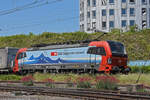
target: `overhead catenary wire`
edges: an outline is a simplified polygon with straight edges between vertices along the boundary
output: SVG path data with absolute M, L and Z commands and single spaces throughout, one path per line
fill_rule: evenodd
M 7 10 L 0 11 L 0 16 L 9 14 L 19 11 L 33 8 L 42 6 L 55 3 L 62 1 L 64 0 L 50 0 L 52 1 L 46 0 L 47 1 L 43 0 L 39 0 L 41 1 L 37 0 L 35 1 L 34 1 L 28 4 L 18 7 Z
M 43 24 L 49 24 L 47 23 L 52 22 L 50 21 L 52 20 L 48 21 L 51 16 L 54 16 L 50 14 L 51 15 L 45 16 L 43 16 L 42 19 L 46 20 L 45 21 L 41 21 L 41 18 L 41 17 L 36 19 L 34 18 L 35 19 L 31 18 L 33 19 L 29 18 L 31 19 L 26 19 L 25 22 L 27 23 L 23 23 L 22 20 L 20 24 L 15 24 L 14 22 L 13 27 L 8 27 L 7 23 L 5 26 L 7 26 L 7 28 L 3 28 L 3 30 L 1 29 L 0 31 L 3 31 L 16 29 L 17 26 L 18 30 L 20 26 L 21 28 L 25 26 L 29 27 L 28 26 L 34 27 L 34 24 L 36 26 L 40 25 L 41 22 L 41 26 Z M 59 10 L 72 11 L 77 11 L 77 9 L 66 9 L 68 10 L 64 9 L 55 9 L 59 11 L 54 12 L 56 17 L 56 15 L 62 15 L 60 16 L 65 15 L 67 14 L 63 14 L 65 13 Z M 64 18 L 62 18 L 58 18 L 56 19 L 53 20 L 62 19 Z M 71 18 L 69 17 L 67 16 L 67 18 Z M 25 19 L 20 19 L 23 20 Z M 79 19 L 79 16 L 78 17 Z
M 38 21 L 42 19 L 49 19 L 51 17 L 55 15 L 56 16 L 56 15 L 61 15 L 62 16 L 62 15 L 66 15 L 66 14 L 64 14 L 63 10 L 65 10 L 65 12 L 68 12 L 69 13 L 70 11 L 72 12 L 72 11 L 78 11 L 78 9 L 62 9 L 61 7 L 60 9 L 55 9 L 55 12 L 53 12 L 53 14 L 50 14 L 51 15 L 43 16 L 39 18 L 29 18 L 29 19 L 26 19 L 26 23 L 28 21 L 31 23 L 35 22 L 35 21 Z M 18 24 L 13 24 L 13 26 Z M 21 19 L 21 20 L 24 20 L 24 19 Z M 21 25 L 22 25 L 22 22 L 21 22 Z M 20 25 L 19 23 L 18 25 Z M 57 11 L 57 10 L 59 10 Z M 69 11 L 69 12 L 68 12 Z M 29 24 L 29 23 L 28 23 Z
M 3 15 L 15 12 L 20 10 L 25 7 L 27 7 L 33 5 L 37 3 L 37 1 L 35 1 L 33 2 L 19 7 L 16 7 L 11 9 L 0 11 L 0 15 Z
M 22 28 L 33 27 L 46 24 L 58 22 L 62 22 L 70 20 L 74 20 L 79 18 L 79 16 L 70 16 L 72 17 L 59 18 L 48 21 L 41 23 L 37 23 L 24 25 L 16 27 L 12 27 L 8 29 L 4 29 L 0 31 L 2 32 L 9 31 Z
M 49 20 L 45 21 L 41 22 L 42 21 L 38 22 L 31 22 L 31 19 L 30 21 L 30 25 L 29 23 L 22 25 L 21 23 L 19 26 L 15 26 L 15 24 L 13 24 L 13 26 L 9 28 L 9 27 L 3 29 L 2 27 L 0 31 L 2 34 L 2 32 L 11 31 L 17 29 L 25 28 L 29 27 L 33 27 L 41 25 L 50 24 L 51 23 L 62 22 L 70 20 L 75 20 L 79 18 L 79 16 L 70 16 L 72 17 L 60 18 L 62 17 L 51 20 L 47 21 Z M 15 9 L 18 9 L 18 11 L 32 8 L 37 7 L 39 7 L 43 5 L 55 3 L 62 1 L 64 0 L 37 0 L 35 1 L 34 1 L 29 4 L 24 5 L 19 7 L 16 7 Z M 5 10 L 1 11 L 0 12 L 0 17 L 2 13 L 4 14 L 5 13 L 6 15 L 6 11 L 7 11 L 8 14 L 12 14 L 9 12 L 8 11 L 9 10 L 6 10 L 4 11 Z M 14 9 L 13 7 L 13 11 Z M 10 10 L 12 11 L 12 9 Z M 76 8 L 75 10 L 77 10 Z M 13 13 L 15 12 L 11 12 Z M 20 8 L 21 7 L 23 8 Z
M 67 18 L 57 18 L 58 19 L 50 20 L 48 22 L 48 20 L 50 17 L 51 16 L 54 16 L 54 15 L 52 15 L 48 16 L 44 16 L 44 20 L 47 18 L 47 20 L 45 21 L 42 21 L 38 19 L 38 20 L 34 18 L 35 19 L 28 19 L 29 21 L 30 22 L 26 21 L 26 25 L 24 22 L 24 25 L 21 21 L 21 24 L 16 25 L 18 24 L 13 24 L 13 26 L 11 27 L 7 27 L 9 26 L 7 25 L 4 26 L 8 26 L 6 27 L 8 28 L 2 28 L 2 29 L 1 31 L 0 29 L 1 33 L 6 31 L 10 31 L 16 29 L 24 28 L 29 27 L 33 27 L 46 24 L 58 22 L 65 21 L 67 21 L 67 19 L 71 20 L 79 18 L 79 16 L 72 17 L 74 16 L 71 17 L 67 16 Z M 60 15 L 61 15 L 61 16 L 62 17 L 62 16 L 63 15 L 59 13 L 64 13 L 61 11 L 57 11 L 55 12 L 56 14 L 55 15 Z M 67 9 L 67 11 L 76 11 L 79 9 Z M 66 9 L 60 8 L 62 9 L 58 8 L 60 9 L 54 9 L 57 10 L 65 10 L 66 12 Z M 51 4 L 53 1 L 53 3 L 57 1 L 57 0 L 52 0 Z M 63 0 L 58 0 L 60 1 L 61 1 Z M 46 0 L 48 1 L 50 0 Z M 41 17 L 40 18 L 41 20 Z

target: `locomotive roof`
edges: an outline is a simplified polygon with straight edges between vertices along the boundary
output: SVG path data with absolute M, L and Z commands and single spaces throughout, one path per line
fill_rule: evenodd
M 86 47 L 91 43 L 88 43 L 79 43 L 77 44 L 67 44 L 59 45 L 61 44 L 57 45 L 52 45 L 42 46 L 44 47 L 41 46 L 37 47 L 39 46 L 35 47 L 37 46 L 30 48 L 26 49 L 29 51 L 42 50 L 55 49 L 59 49 L 72 48 Z M 114 42 L 119 43 L 119 42 L 107 40 L 108 41 L 102 41 L 105 42 Z M 99 41 L 92 41 L 94 42 L 90 42 L 92 43 L 95 42 L 101 42 Z M 103 43 L 102 42 L 102 44 L 103 44 Z
M 89 44 L 66 44 L 62 45 L 51 45 L 43 47 L 38 47 L 28 48 L 28 51 L 32 51 L 33 49 L 33 51 L 36 50 L 41 50 L 54 49 L 58 49 L 71 48 L 85 47 L 89 46 L 87 45 Z

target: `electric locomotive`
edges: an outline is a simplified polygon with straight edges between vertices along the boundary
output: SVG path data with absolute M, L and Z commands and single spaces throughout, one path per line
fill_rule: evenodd
M 90 73 L 94 71 L 95 72 L 115 73 L 121 72 L 122 73 L 128 73 L 131 69 L 127 66 L 127 62 L 128 58 L 124 45 L 122 43 L 114 41 L 94 41 L 87 44 L 75 44 L 69 45 L 65 44 L 61 45 L 51 45 L 43 47 L 25 48 L 23 48 L 19 49 L 16 55 L 15 60 L 15 64 L 12 71 L 17 72 L 26 73 L 30 71 L 33 72 L 39 71 L 48 72 L 59 72 L 57 73 L 66 72 L 83 72 Z

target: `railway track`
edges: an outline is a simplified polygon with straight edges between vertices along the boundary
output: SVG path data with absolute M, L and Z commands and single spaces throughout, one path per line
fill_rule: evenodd
M 130 93 L 126 92 L 110 91 L 99 90 L 87 89 L 73 89 L 59 88 L 55 88 L 41 87 L 37 87 L 33 86 L 29 87 L 25 86 L 6 86 L 0 85 L 0 91 L 3 92 L 15 92 L 13 91 L 20 92 L 26 92 L 26 95 L 37 95 L 54 96 L 67 97 L 83 99 L 95 99 L 95 100 L 99 99 L 103 99 L 106 100 L 104 99 L 115 100 L 150 100 L 150 93 Z
M 7 85 L 8 84 L 22 84 L 24 82 L 20 81 L 4 81 L 0 80 L 0 84 L 4 84 L 3 83 Z M 74 84 L 75 86 L 75 83 L 59 82 L 53 82 L 53 84 L 58 85 L 60 84 L 61 85 Z M 142 84 L 140 84 L 136 85 L 150 90 L 150 86 L 146 86 Z M 45 84 L 47 82 L 37 82 L 33 81 L 33 84 L 38 84 L 36 85 L 41 84 Z M 118 85 L 121 87 L 132 87 L 134 85 Z M 96 84 L 92 84 L 90 85 L 94 85 Z

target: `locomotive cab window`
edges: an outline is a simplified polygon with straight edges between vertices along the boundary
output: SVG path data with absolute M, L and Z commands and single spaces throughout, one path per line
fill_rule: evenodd
M 117 54 L 126 54 L 125 48 L 124 45 L 118 42 L 108 41 L 109 44 L 111 49 L 112 53 Z
M 97 47 L 97 54 L 102 55 L 106 55 L 106 53 L 104 47 Z
M 96 52 L 95 48 L 97 47 L 90 47 L 87 52 L 89 54 L 95 54 L 95 50 Z
M 23 53 L 18 54 L 17 60 L 18 59 L 25 58 L 26 57 L 26 53 L 23 52 Z
M 26 53 L 24 51 L 23 56 L 23 57 L 27 57 Z
M 105 57 L 106 53 L 104 47 L 90 47 L 87 52 L 89 54 L 102 55 L 104 55 Z

